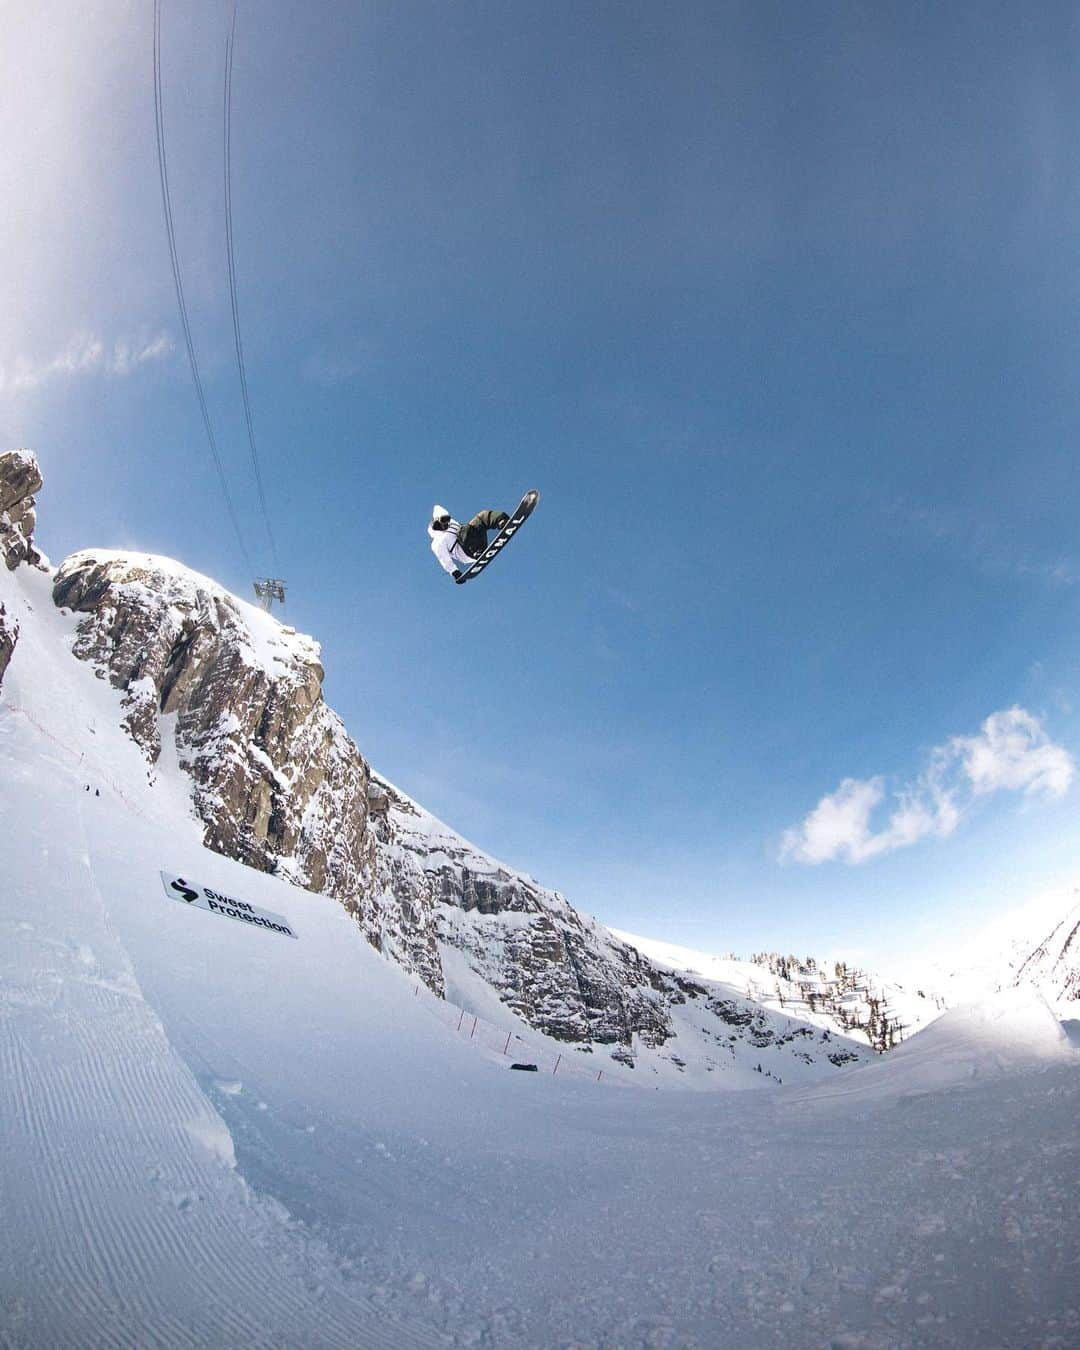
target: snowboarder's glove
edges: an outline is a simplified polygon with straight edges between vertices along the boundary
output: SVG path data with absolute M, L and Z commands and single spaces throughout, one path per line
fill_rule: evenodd
M 509 523 L 510 517 L 507 513 L 503 512 L 497 517 L 496 528 L 501 530 Z
M 451 575 L 455 583 L 460 583 L 464 580 L 465 572 L 455 570 Z

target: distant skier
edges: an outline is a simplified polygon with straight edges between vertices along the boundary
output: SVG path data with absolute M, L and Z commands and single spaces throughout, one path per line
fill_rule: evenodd
M 427 526 L 432 550 L 441 567 L 457 581 L 475 563 L 488 546 L 488 531 L 502 530 L 511 519 L 506 512 L 490 509 L 479 512 L 464 525 L 453 519 L 445 508 L 437 504 L 433 507 L 431 523 Z

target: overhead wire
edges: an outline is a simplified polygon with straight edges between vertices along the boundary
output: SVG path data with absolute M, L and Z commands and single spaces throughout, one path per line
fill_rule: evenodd
M 170 256 L 179 312 L 194 385 L 208 444 L 216 467 L 223 497 L 248 573 L 253 571 L 250 555 L 245 544 L 209 415 L 203 384 L 196 357 L 185 299 L 176 243 L 167 170 L 161 72 L 161 0 L 154 0 L 154 41 L 153 45 L 155 112 L 159 174 Z
M 231 183 L 231 107 L 233 56 L 238 6 L 234 2 L 226 47 L 224 98 L 224 188 L 228 275 L 236 354 L 250 454 L 257 488 L 261 512 L 268 539 L 275 572 L 279 571 L 277 548 L 271 524 L 257 450 L 241 334 L 237 293 Z

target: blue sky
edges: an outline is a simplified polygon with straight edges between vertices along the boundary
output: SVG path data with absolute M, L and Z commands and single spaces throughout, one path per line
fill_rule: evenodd
M 233 205 L 240 308 L 253 416 L 292 622 L 323 642 L 327 695 L 374 766 L 463 833 L 613 925 L 711 950 L 844 949 L 881 963 L 1074 874 L 1080 862 L 1070 758 L 1080 752 L 1077 535 L 1080 325 L 1077 11 L 1069 4 L 359 4 L 240 0 L 233 80 Z M 134 546 L 175 556 L 246 594 L 250 583 L 201 429 L 176 314 L 154 154 L 151 3 L 14 1 L 0 59 L 0 179 L 9 208 L 0 222 L 0 446 L 30 445 L 45 471 L 40 537 L 54 561 L 80 546 Z M 271 569 L 248 454 L 232 342 L 224 242 L 221 122 L 227 4 L 162 2 L 165 118 L 179 254 L 213 422 L 255 567 Z M 431 559 L 424 530 L 433 501 L 461 514 L 510 505 L 531 485 L 544 499 L 512 550 L 475 585 L 455 589 Z M 1029 718 L 983 729 L 987 718 L 1015 707 Z

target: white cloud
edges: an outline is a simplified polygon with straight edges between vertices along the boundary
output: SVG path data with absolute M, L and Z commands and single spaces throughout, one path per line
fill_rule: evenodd
M 860 859 L 870 837 L 869 819 L 884 797 L 884 781 L 878 777 L 870 780 L 845 779 L 835 793 L 823 798 L 807 817 L 799 830 L 790 830 L 785 833 L 782 855 L 815 864 L 846 854 L 852 862 Z
M 976 795 L 985 795 L 1002 789 L 1023 791 L 1029 795 L 1061 796 L 1069 788 L 1074 772 L 1074 762 L 1066 750 L 1050 742 L 1038 719 L 1019 707 L 992 714 L 987 718 L 979 735 L 971 738 L 956 737 L 950 744 L 949 751 L 959 759 Z
M 1038 718 L 1016 707 L 991 714 L 975 736 L 957 736 L 932 751 L 927 769 L 919 778 L 894 792 L 892 810 L 879 829 L 872 828 L 872 816 L 886 799 L 885 779 L 879 776 L 866 780 L 846 778 L 835 792 L 824 797 L 799 826 L 785 831 L 780 858 L 814 865 L 839 859 L 855 865 L 931 837 L 945 838 L 953 833 L 977 800 L 1002 790 L 1021 791 L 1028 796 L 1059 798 L 1068 790 L 1075 772 L 1074 760 L 1066 749 L 1051 742 Z
M 35 361 L 23 356 L 18 357 L 7 366 L 0 366 L 0 395 L 33 392 L 55 379 L 96 372 L 122 377 L 129 375 L 145 363 L 162 359 L 174 351 L 174 343 L 167 333 L 161 332 L 152 339 L 136 341 L 122 337 L 109 346 L 96 334 L 83 334 L 76 336 L 61 351 L 51 358 Z
M 118 340 L 114 345 L 112 356 L 108 366 L 109 373 L 122 376 L 129 374 L 139 366 L 147 362 L 162 359 L 174 351 L 174 343 L 167 333 L 161 332 L 150 341 L 134 344 L 124 339 Z

